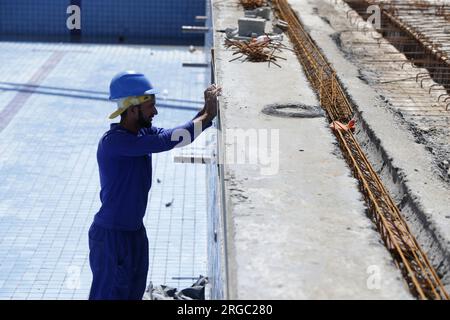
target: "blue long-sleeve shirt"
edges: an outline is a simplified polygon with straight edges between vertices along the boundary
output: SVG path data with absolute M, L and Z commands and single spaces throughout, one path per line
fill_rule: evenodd
M 194 124 L 192 120 L 183 125 L 170 129 L 151 127 L 142 129 L 136 134 L 121 126 L 117 123 L 111 124 L 111 128 L 100 139 L 97 152 L 97 159 L 99 167 L 101 189 L 100 193 L 101 207 L 94 219 L 95 223 L 106 228 L 122 230 L 137 230 L 142 227 L 148 199 L 148 195 L 152 182 L 152 153 L 156 153 L 171 150 L 181 142 L 184 146 L 183 134 L 172 135 L 176 129 L 182 129 L 189 133 L 191 142 L 195 139 L 194 132 Z M 211 122 L 202 126 L 202 131 L 211 125 Z

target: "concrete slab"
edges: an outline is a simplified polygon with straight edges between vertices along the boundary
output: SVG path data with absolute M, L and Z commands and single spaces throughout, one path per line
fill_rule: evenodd
M 404 121 L 386 108 L 384 103 L 372 87 L 360 79 L 359 69 L 349 61 L 338 47 L 333 39 L 336 31 L 348 30 L 349 27 L 342 28 L 342 24 L 334 30 L 333 25 L 345 20 L 346 13 L 350 8 L 341 2 L 338 6 L 332 2 L 321 0 L 317 1 L 305 0 L 289 0 L 290 4 L 298 13 L 313 39 L 319 46 L 329 61 L 337 71 L 337 74 L 359 111 L 360 124 L 364 129 L 359 138 L 365 143 L 367 153 L 382 177 L 385 184 L 391 193 L 401 205 L 401 209 L 418 241 L 443 279 L 446 289 L 450 290 L 450 220 L 448 210 L 450 203 L 450 194 L 448 184 L 438 177 L 434 169 L 433 160 L 424 145 L 418 143 Z M 322 19 L 317 13 L 319 12 L 330 19 Z
M 231 157 L 225 164 L 225 191 L 229 270 L 229 288 L 228 297 L 234 299 L 411 299 L 410 295 L 372 223 L 366 216 L 364 205 L 355 181 L 340 154 L 325 118 L 306 119 L 290 118 L 279 118 L 263 114 L 261 109 L 270 104 L 302 103 L 315 106 L 319 103 L 310 87 L 295 55 L 287 50 L 281 55 L 288 60 L 280 62 L 281 68 L 265 63 L 229 62 L 233 57 L 231 52 L 223 47 L 223 34 L 216 33 L 215 37 L 217 81 L 223 88 L 224 93 L 221 99 L 222 124 L 224 143 L 221 147 L 225 156 L 247 154 L 248 158 L 265 148 L 263 135 L 273 139 L 269 149 L 275 157 L 265 164 L 260 156 L 257 163 L 230 161 L 238 159 Z M 238 18 L 244 15 L 242 8 L 225 4 L 221 1 L 214 1 L 215 29 L 222 29 L 235 26 Z M 260 135 L 258 141 L 249 148 L 235 140 L 236 129 L 241 129 L 240 136 Z M 271 172 L 263 171 L 269 167 Z

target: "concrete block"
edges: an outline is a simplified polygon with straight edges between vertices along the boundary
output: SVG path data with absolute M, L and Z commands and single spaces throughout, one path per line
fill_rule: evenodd
M 244 13 L 246 17 L 253 17 L 257 18 L 258 17 L 263 18 L 266 20 L 270 20 L 270 17 L 271 11 L 270 7 L 261 7 L 253 10 L 245 10 Z
M 265 33 L 265 19 L 257 18 L 240 18 L 238 21 L 239 36 L 247 37 L 251 37 L 253 35 L 259 36 Z

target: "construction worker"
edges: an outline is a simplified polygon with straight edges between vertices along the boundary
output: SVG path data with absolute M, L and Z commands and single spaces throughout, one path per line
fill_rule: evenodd
M 155 106 L 155 95 L 157 91 L 143 74 L 128 71 L 120 73 L 113 78 L 110 85 L 110 100 L 118 101 L 118 109 L 110 115 L 110 119 L 121 116 L 120 123 L 112 123 L 109 131 L 104 134 L 98 143 L 97 159 L 99 167 L 101 189 L 100 194 L 101 206 L 89 230 L 89 259 L 93 277 L 89 299 L 140 300 L 144 294 L 149 263 L 148 241 L 143 221 L 147 205 L 148 193 L 151 187 L 152 171 L 152 154 L 170 150 L 180 144 L 186 144 L 195 140 L 194 131 L 201 132 L 209 126 L 217 113 L 216 97 L 220 94 L 220 89 L 213 85 L 207 88 L 204 93 L 205 103 L 203 109 L 191 120 L 173 129 L 163 129 L 152 126 L 152 118 L 159 113 Z

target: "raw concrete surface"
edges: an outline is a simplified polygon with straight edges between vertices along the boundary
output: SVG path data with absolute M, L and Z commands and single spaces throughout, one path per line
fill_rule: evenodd
M 317 101 L 294 54 L 286 50 L 282 54 L 288 61 L 280 61 L 281 68 L 266 63 L 228 62 L 235 56 L 223 46 L 224 37 L 223 33 L 215 33 L 217 83 L 223 87 L 224 93 L 220 100 L 224 143 L 221 147 L 225 155 L 246 153 L 245 146 L 238 144 L 227 134 L 227 130 L 239 128 L 252 132 L 266 130 L 265 135 L 279 133 L 279 157 L 271 164 L 279 170 L 273 175 L 262 175 L 263 164 L 247 164 L 225 163 L 225 186 L 229 271 L 229 290 L 227 298 L 236 299 L 411 299 L 410 295 L 372 223 L 366 215 L 364 205 L 355 180 L 342 157 L 325 118 L 306 119 L 273 117 L 260 112 L 266 105 L 296 103 L 318 105 Z M 236 26 L 238 18 L 244 15 L 242 8 L 236 5 L 238 1 L 213 1 L 215 30 Z
M 449 213 L 450 203 L 450 194 L 448 185 L 439 178 L 433 169 L 433 160 L 423 145 L 416 142 L 414 136 L 408 129 L 407 125 L 393 113 L 385 108 L 378 95 L 373 89 L 358 77 L 360 74 L 358 68 L 346 59 L 344 53 L 340 51 L 332 36 L 337 32 L 332 26 L 335 19 L 345 19 L 345 12 L 350 9 L 347 5 L 335 5 L 334 2 L 326 1 L 289 0 L 290 5 L 298 12 L 300 18 L 314 40 L 336 70 L 339 78 L 358 109 L 358 116 L 367 134 L 372 136 L 371 141 L 365 148 L 374 151 L 368 156 L 374 159 L 378 158 L 380 166 L 384 163 L 383 168 L 379 168 L 384 182 L 392 194 L 399 193 L 404 199 L 402 211 L 406 218 L 413 233 L 437 270 L 442 277 L 448 291 L 450 287 L 450 217 Z M 318 15 L 317 10 L 323 13 L 331 6 L 338 9 L 336 12 L 330 11 L 329 18 L 331 25 Z

